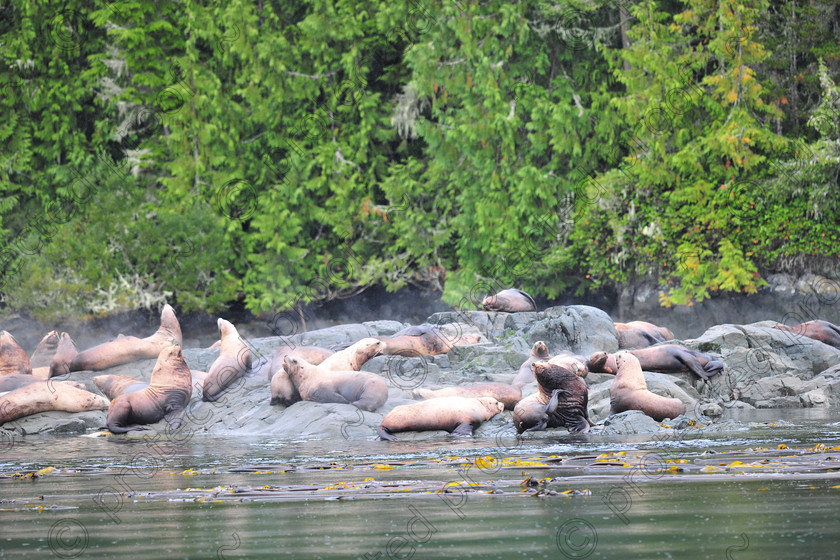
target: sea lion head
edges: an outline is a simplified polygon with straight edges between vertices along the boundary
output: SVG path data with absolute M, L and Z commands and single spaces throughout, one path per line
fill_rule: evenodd
M 598 372 L 601 371 L 605 371 L 605 367 L 608 357 L 607 352 L 600 351 L 592 354 L 589 359 L 587 365 L 589 370 Z
M 544 341 L 536 341 L 532 347 L 532 355 L 535 356 L 546 359 L 549 358 L 549 353 L 546 345 Z
M 494 415 L 503 411 L 505 405 L 494 398 L 490 397 L 478 397 L 478 399 L 486 409 Z
M 549 418 L 545 405 L 537 401 L 525 400 L 518 402 L 514 409 L 513 418 L 514 424 L 518 434 L 533 430 L 537 431 L 545 429 L 548 423 Z

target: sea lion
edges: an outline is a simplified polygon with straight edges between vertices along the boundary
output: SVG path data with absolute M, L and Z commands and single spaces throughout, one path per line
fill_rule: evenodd
M 69 370 L 74 371 L 90 370 L 98 371 L 139 360 L 156 358 L 162 350 L 172 344 L 180 345 L 182 341 L 181 329 L 172 307 L 168 304 L 162 309 L 160 328 L 152 335 L 142 339 L 132 336 L 121 337 L 86 350 L 78 354 L 70 363 Z
M 588 390 L 585 382 L 574 370 L 555 363 L 537 362 L 531 365 L 538 383 L 539 392 L 524 399 L 514 408 L 514 424 L 519 434 L 528 431 L 540 431 L 547 428 L 566 427 L 570 433 L 588 432 L 591 424 L 588 415 Z
M 667 418 L 674 418 L 686 412 L 686 405 L 679 399 L 666 397 L 654 394 L 648 390 L 640 362 L 636 356 L 628 352 L 620 352 L 615 355 L 617 370 L 616 376 L 610 389 L 610 416 L 629 410 L 639 410 L 657 421 L 661 421 Z
M 57 331 L 51 331 L 42 338 L 30 357 L 30 364 L 33 369 L 45 367 L 49 368 L 53 356 L 58 348 L 59 340 L 59 335 Z
M 0 375 L 17 374 L 31 375 L 32 369 L 29 358 L 25 351 L 19 346 L 13 336 L 9 332 L 4 330 L 0 334 Z
M 7 375 L 0 376 L 0 393 L 12 391 L 18 388 L 37 382 L 42 381 L 32 375 L 22 374 L 9 374 Z M 53 381 L 53 383 L 64 383 L 80 389 L 86 390 L 85 385 L 77 382 L 69 381 Z
M 484 422 L 492 418 L 504 409 L 504 405 L 490 397 L 469 398 L 465 397 L 439 397 L 412 404 L 395 406 L 383 419 L 376 432 L 384 440 L 395 441 L 394 433 L 409 431 L 423 431 L 444 430 L 454 435 L 468 437 Z
M 674 337 L 670 330 L 644 321 L 632 321 L 628 323 L 614 323 L 617 331 L 618 336 L 619 348 L 623 349 L 644 348 L 669 340 L 673 340 Z
M 836 348 L 840 348 L 840 327 L 827 321 L 821 320 L 813 320 L 791 327 L 781 324 L 772 327 L 776 329 L 791 332 L 814 339 Z
M 467 398 L 490 397 L 502 403 L 507 410 L 512 410 L 522 398 L 521 390 L 507 383 L 485 382 L 479 382 L 456 386 L 446 387 L 435 390 L 420 388 L 412 390 L 412 397 L 416 399 L 428 399 L 444 397 L 463 397 Z
M 330 349 L 314 346 L 305 346 L 297 347 L 281 346 L 274 353 L 269 371 L 271 398 L 270 404 L 274 405 L 279 404 L 285 406 L 289 406 L 301 400 L 299 393 L 283 368 L 283 360 L 288 354 L 303 358 L 313 365 L 319 365 L 323 360 L 335 353 Z
M 369 372 L 341 371 L 331 371 L 311 364 L 304 359 L 293 356 L 285 356 L 284 367 L 303 400 L 326 403 L 335 403 L 352 404 L 363 410 L 374 411 L 379 408 L 386 402 L 388 395 L 388 386 L 380 376 Z
M 249 347 L 239 335 L 233 324 L 219 317 L 217 323 L 221 333 L 221 348 L 219 357 L 213 362 L 203 385 L 202 400 L 208 402 L 215 402 L 228 387 L 243 376 L 251 367 L 251 355 Z
M 103 397 L 82 389 L 65 382 L 35 381 L 0 396 L 0 424 L 41 412 L 54 411 L 80 412 L 94 410 L 105 410 L 108 406 L 108 401 Z
M 667 373 L 692 372 L 703 379 L 707 379 L 722 372 L 724 364 L 710 355 L 674 344 L 667 344 L 648 348 L 625 351 L 637 357 L 643 370 Z M 618 369 L 614 354 L 608 354 L 604 352 L 596 352 L 591 355 L 589 361 L 589 371 L 600 372 L 615 374 Z
M 365 338 L 342 350 L 335 352 L 328 349 L 317 347 L 301 347 L 284 352 L 283 356 L 291 355 L 302 358 L 313 365 L 319 365 L 325 369 L 335 371 L 359 371 L 362 365 L 371 358 L 381 354 L 385 347 L 385 343 L 375 338 Z M 270 386 L 271 394 L 270 405 L 278 405 L 289 406 L 301 400 L 300 395 L 286 372 L 282 367 L 281 361 L 281 369 L 272 377 Z M 310 361 L 307 356 L 310 356 L 317 361 Z M 280 348 L 275 354 L 275 359 L 280 352 Z
M 143 425 L 155 423 L 165 418 L 173 428 L 178 428 L 192 393 L 192 379 L 190 371 L 183 357 L 180 345 L 171 345 L 161 350 L 151 376 L 150 385 L 139 391 L 121 394 L 111 401 L 106 420 L 107 428 L 114 433 L 124 433 L 129 431 L 147 429 Z
M 383 353 L 387 355 L 397 355 L 411 357 L 445 354 L 454 346 L 476 344 L 481 342 L 481 335 L 472 333 L 464 334 L 457 336 L 450 335 L 433 326 L 425 325 L 410 326 L 390 336 L 379 336 L 373 337 L 386 343 L 386 347 Z M 335 350 L 347 349 L 348 344 L 330 347 Z
M 546 344 L 542 341 L 536 341 L 532 347 L 530 356 L 520 367 L 517 374 L 512 383 L 512 386 L 520 389 L 529 383 L 535 380 L 531 365 L 537 361 L 541 361 L 549 359 L 549 353 Z
M 582 356 L 569 353 L 562 353 L 548 359 L 548 363 L 559 365 L 571 371 L 576 375 L 582 378 L 586 378 L 589 372 L 588 365 L 587 366 L 588 360 Z
M 149 383 L 140 380 L 129 376 L 121 375 L 101 375 L 93 378 L 93 382 L 98 389 L 107 396 L 109 400 L 113 400 L 122 394 L 134 392 L 142 390 L 149 386 Z
M 536 304 L 531 296 L 522 290 L 516 289 L 505 289 L 494 295 L 486 297 L 482 302 L 483 309 L 487 311 L 506 312 L 510 313 L 521 312 L 536 312 Z
M 60 336 L 57 349 L 50 363 L 49 374 L 50 378 L 68 375 L 71 370 L 71 364 L 78 354 L 75 344 L 68 333 L 62 332 Z

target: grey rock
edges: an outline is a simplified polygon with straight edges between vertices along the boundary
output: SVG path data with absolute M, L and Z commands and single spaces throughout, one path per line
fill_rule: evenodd
M 640 411 L 627 411 L 608 417 L 604 422 L 604 429 L 602 433 L 606 435 L 650 434 L 655 433 L 659 433 L 665 430 L 660 424 Z
M 704 415 L 713 418 L 717 418 L 723 415 L 723 409 L 720 404 L 714 403 L 703 403 L 699 408 L 700 412 Z
M 816 389 L 800 395 L 800 400 L 805 408 L 824 407 L 829 407 L 829 398 L 825 389 Z

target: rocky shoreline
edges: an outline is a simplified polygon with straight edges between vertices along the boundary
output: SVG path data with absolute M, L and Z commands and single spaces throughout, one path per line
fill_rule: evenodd
M 279 345 L 330 345 L 350 343 L 368 336 L 391 335 L 408 325 L 402 322 L 385 320 L 335 326 L 284 337 L 247 338 L 255 367 L 217 402 L 201 402 L 200 391 L 194 391 L 182 425 L 174 432 L 164 420 L 131 435 L 107 437 L 145 437 L 159 435 L 183 442 L 197 434 L 274 437 L 280 439 L 375 439 L 380 420 L 395 406 L 412 403 L 411 390 L 420 387 L 431 388 L 480 381 L 511 382 L 534 342 L 544 340 L 552 355 L 567 351 L 586 356 L 596 351 L 616 352 L 619 346 L 613 319 L 601 309 L 574 304 L 531 313 L 456 311 L 435 313 L 425 321 L 454 336 L 473 333 L 482 335 L 480 344 L 453 347 L 448 354 L 410 358 L 390 355 L 373 358 L 361 369 L 384 376 L 390 389 L 387 403 L 375 412 L 365 412 L 351 405 L 299 402 L 287 407 L 271 405 L 265 367 Z M 714 326 L 695 339 L 672 342 L 716 356 L 726 365 L 723 373 L 705 381 L 690 373 L 668 374 L 644 372 L 648 388 L 657 394 L 678 398 L 686 404 L 687 415 L 661 424 L 634 410 L 607 418 L 612 374 L 590 373 L 587 379 L 590 418 L 598 424 L 591 433 L 608 435 L 668 433 L 686 426 L 709 431 L 732 430 L 739 424 L 714 422 L 726 408 L 785 408 L 830 407 L 840 404 L 840 349 L 797 334 L 772 328 L 775 322 L 765 321 L 746 325 L 725 324 Z M 105 426 L 105 411 L 80 413 L 47 412 L 16 420 L 0 427 L 0 442 L 38 434 L 85 433 Z M 75 372 L 68 377 L 99 393 L 91 379 L 100 374 L 122 374 L 148 381 L 156 360 L 144 360 L 98 372 Z M 476 437 L 516 436 L 511 412 L 505 411 L 476 430 Z M 185 348 L 182 355 L 191 369 L 207 371 L 220 353 L 218 348 Z M 445 432 L 401 433 L 401 440 L 450 438 Z M 523 397 L 536 391 L 535 381 L 523 388 Z M 548 432 L 557 435 L 567 435 L 565 428 Z

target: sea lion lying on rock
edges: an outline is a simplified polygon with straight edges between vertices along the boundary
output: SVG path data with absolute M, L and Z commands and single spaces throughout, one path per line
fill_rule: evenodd
M 160 354 L 162 350 L 172 344 L 180 345 L 182 341 L 181 329 L 172 307 L 167 304 L 162 310 L 160 327 L 153 335 L 142 339 L 131 336 L 120 337 L 81 352 L 73 359 L 69 366 L 69 371 L 75 371 L 90 370 L 97 371 L 139 360 L 155 358 Z
M 445 387 L 436 390 L 417 388 L 412 391 L 412 398 L 418 399 L 430 399 L 444 397 L 465 397 L 469 398 L 490 397 L 502 403 L 507 410 L 512 410 L 522 398 L 521 389 L 505 383 L 489 382 L 479 382 L 456 386 Z
M 145 425 L 155 423 L 165 418 L 173 428 L 178 428 L 192 393 L 192 379 L 190 371 L 183 358 L 180 345 L 171 345 L 161 351 L 151 376 L 150 385 L 139 391 L 121 394 L 111 402 L 106 419 L 107 428 L 114 433 L 123 433 L 133 430 L 145 430 Z
M 571 371 L 576 375 L 582 378 L 586 378 L 589 372 L 588 365 L 588 360 L 582 356 L 569 353 L 563 353 L 548 359 L 548 363 L 559 365 Z
M 345 371 L 332 371 L 311 364 L 304 359 L 286 355 L 284 362 L 284 367 L 303 400 L 326 403 L 352 404 L 363 410 L 374 411 L 382 406 L 388 398 L 388 388 L 385 380 L 375 374 L 367 372 Z
M 139 391 L 149 386 L 149 384 L 141 380 L 125 375 L 102 375 L 93 377 L 93 383 L 100 391 L 106 395 L 108 399 L 113 400 L 122 394 Z
M 686 406 L 680 399 L 664 397 L 653 393 L 648 390 L 640 362 L 638 358 L 629 352 L 620 352 L 614 355 L 617 367 L 616 377 L 610 389 L 610 409 L 609 416 L 629 410 L 639 410 L 657 421 L 661 421 L 667 418 L 674 418 L 686 412 Z
M 542 341 L 536 341 L 532 347 L 529 358 L 521 365 L 516 376 L 512 382 L 512 386 L 520 389 L 529 383 L 535 380 L 531 365 L 536 362 L 548 360 L 550 356 L 546 344 Z
M 202 400 L 206 402 L 214 402 L 221 396 L 224 391 L 251 369 L 251 355 L 249 346 L 239 335 L 237 330 L 233 324 L 219 317 L 217 323 L 221 333 L 221 344 L 220 355 L 211 366 L 207 376 L 204 380 L 202 394 Z
M 0 375 L 17 374 L 32 375 L 32 370 L 31 364 L 27 354 L 17 343 L 13 336 L 7 330 L 0 332 Z
M 536 304 L 531 296 L 522 290 L 516 289 L 506 289 L 492 296 L 486 297 L 482 302 L 483 309 L 487 311 L 504 312 L 514 313 L 517 312 L 533 312 L 537 311 Z
M 776 329 L 791 332 L 814 339 L 836 348 L 840 348 L 840 327 L 827 321 L 821 320 L 813 320 L 791 327 L 781 324 L 772 327 Z
M 81 412 L 95 410 L 105 410 L 108 406 L 108 402 L 104 397 L 76 387 L 69 382 L 36 381 L 9 392 L 0 396 L 0 424 L 41 412 L 54 411 Z
M 384 354 L 411 357 L 445 354 L 454 346 L 476 344 L 481 342 L 481 335 L 472 333 L 460 335 L 450 335 L 431 325 L 420 325 L 408 327 L 390 336 L 380 336 L 372 337 L 386 343 Z M 331 348 L 338 350 L 346 348 L 350 345 L 338 345 Z
M 673 340 L 674 337 L 670 330 L 642 321 L 634 321 L 627 323 L 614 323 L 618 336 L 619 348 L 623 349 L 640 348 L 645 348 L 669 340 Z
M 666 373 L 693 372 L 704 380 L 722 372 L 725 364 L 710 355 L 678 345 L 668 344 L 647 348 L 627 351 L 638 359 L 644 371 L 653 371 Z M 618 370 L 615 354 L 608 354 L 604 352 L 596 352 L 591 355 L 589 361 L 589 370 L 593 372 L 601 372 L 615 374 Z
M 444 430 L 454 435 L 468 437 L 484 422 L 492 418 L 504 409 L 504 405 L 490 397 L 469 398 L 465 397 L 439 397 L 412 404 L 397 406 L 385 416 L 377 430 L 378 435 L 384 440 L 395 441 L 394 433 L 410 431 L 427 431 Z
M 557 364 L 546 362 L 537 362 L 531 365 L 538 383 L 539 391 L 519 402 L 514 409 L 514 424 L 519 434 L 529 431 L 540 431 L 545 429 L 566 426 L 570 433 L 588 432 L 591 424 L 588 415 L 588 391 L 585 381 L 572 370 Z
M 293 356 L 302 358 L 311 364 L 333 371 L 359 371 L 362 365 L 372 358 L 383 353 L 386 343 L 374 338 L 365 338 L 337 352 L 317 347 L 304 347 L 308 350 L 286 352 L 284 356 Z M 271 399 L 270 404 L 288 406 L 302 400 L 300 394 L 286 371 L 282 368 L 272 378 L 270 386 L 271 392 Z M 312 355 L 318 362 L 312 362 L 307 359 L 306 355 Z M 323 352 L 330 352 L 325 356 Z
M 0 376 L 0 393 L 9 392 L 33 383 L 42 381 L 34 376 L 25 374 L 10 374 L 6 375 Z M 64 383 L 83 390 L 86 390 L 85 384 L 71 381 L 53 381 L 53 383 Z

